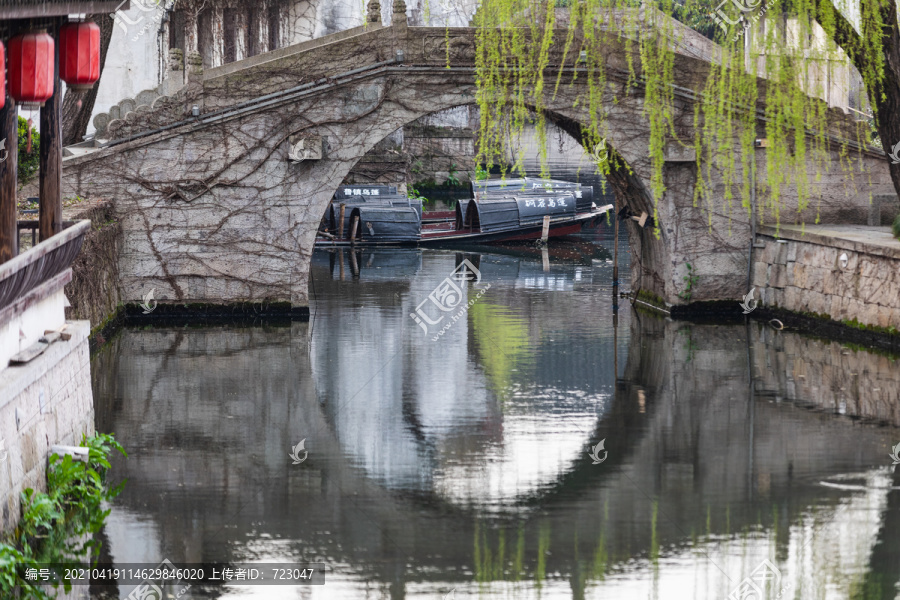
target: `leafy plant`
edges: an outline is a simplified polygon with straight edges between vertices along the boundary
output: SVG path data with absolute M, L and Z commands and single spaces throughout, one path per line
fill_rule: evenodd
M 672 16 L 679 21 L 711 40 L 715 40 L 722 37 L 722 30 L 717 23 L 712 17 L 718 3 L 707 0 L 686 0 L 683 2 L 674 1 L 672 9 Z
M 449 169 L 448 176 L 444 183 L 444 185 L 449 187 L 453 186 L 457 186 L 461 185 L 461 182 L 457 175 L 458 172 L 454 163 L 450 163 Z
M 407 194 L 409 198 L 421 200 L 423 206 L 431 201 L 429 199 L 421 195 L 415 187 L 409 185 Z
M 685 282 L 685 289 L 677 295 L 686 301 L 690 303 L 693 289 L 699 281 L 699 276 L 695 275 L 691 263 L 686 263 L 688 274 L 682 278 Z
M 39 167 L 39 158 L 40 136 L 37 130 L 33 126 L 31 129 L 32 143 L 30 153 L 27 146 L 28 121 L 19 115 L 18 120 L 18 162 L 17 167 L 18 181 L 20 186 L 24 185 L 30 181 L 37 172 Z
M 900 239 L 900 214 L 898 214 L 894 221 L 892 225 L 892 232 L 895 238 Z
M 477 165 L 475 172 L 475 181 L 486 180 L 489 178 L 489 170 L 485 169 L 481 165 Z
M 21 496 L 22 514 L 21 520 L 6 540 L 0 540 L 0 597 L 45 600 L 51 597 L 38 581 L 29 581 L 20 576 L 26 569 L 46 568 L 47 562 L 61 565 L 74 564 L 100 545 L 92 537 L 102 527 L 110 510 L 103 510 L 102 503 L 114 498 L 121 492 L 125 482 L 111 489 L 107 486 L 106 476 L 110 468 L 109 457 L 113 449 L 127 456 L 121 445 L 110 434 L 97 434 L 89 437 L 83 435 L 81 444 L 89 449 L 89 463 L 73 461 L 71 456 L 51 455 L 47 472 L 48 491 L 44 493 L 30 488 L 23 491 Z M 72 589 L 70 581 L 62 581 L 65 591 Z

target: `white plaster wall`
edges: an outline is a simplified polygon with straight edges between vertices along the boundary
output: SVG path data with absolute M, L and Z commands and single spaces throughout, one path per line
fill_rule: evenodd
M 9 321 L 0 325 L 0 372 L 8 368 L 9 360 L 12 356 L 38 341 L 46 330 L 57 330 L 65 323 L 65 304 L 66 300 L 62 287 L 57 292 L 44 299 Z M 25 337 L 20 337 L 23 332 Z
M 106 112 L 121 100 L 134 97 L 143 90 L 154 88 L 160 83 L 160 48 L 158 34 L 161 24 L 157 19 L 161 19 L 164 6 L 164 0 L 157 6 L 154 0 L 131 0 L 131 8 L 127 11 L 119 11 L 114 28 L 102 76 L 100 80 L 97 96 L 91 120 L 96 114 Z M 87 134 L 92 134 L 95 129 L 92 122 L 88 126 Z
M 119 11 L 112 37 L 92 116 L 109 111 L 110 107 L 127 98 L 134 98 L 139 92 L 156 87 L 161 81 L 161 39 L 158 34 L 166 0 L 132 0 L 129 11 Z M 297 0 L 282 16 L 282 45 L 291 45 L 362 25 L 367 4 L 367 0 Z M 410 23 L 434 26 L 467 26 L 477 6 L 475 0 L 410 0 L 407 4 Z M 392 0 L 382 0 L 382 21 L 389 25 L 391 18 Z M 91 134 L 95 131 L 92 121 L 86 133 Z M 37 112 L 33 115 L 37 123 Z
M 366 4 L 361 0 L 330 0 L 316 3 L 314 38 L 320 37 L 363 25 Z
M 421 26 L 460 27 L 468 26 L 477 8 L 477 0 L 407 0 L 406 2 L 411 25 Z M 384 4 L 390 4 L 391 0 L 385 0 Z

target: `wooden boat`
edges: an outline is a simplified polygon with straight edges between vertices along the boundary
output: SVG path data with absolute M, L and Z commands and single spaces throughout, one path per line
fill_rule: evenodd
M 394 186 L 342 186 L 336 193 L 323 218 L 316 240 L 316 245 L 347 245 L 351 243 L 371 245 L 413 245 L 417 243 L 421 234 L 422 202 L 399 194 Z
M 576 183 L 531 178 L 473 182 L 473 198 L 458 200 L 452 219 L 436 219 L 423 212 L 420 200 L 403 197 L 391 186 L 342 186 L 326 212 L 316 242 L 316 246 L 359 245 L 438 245 L 504 242 L 534 240 L 543 237 L 545 226 L 547 238 L 569 235 L 578 232 L 586 225 L 595 225 L 613 206 L 597 207 L 592 200 L 592 189 Z

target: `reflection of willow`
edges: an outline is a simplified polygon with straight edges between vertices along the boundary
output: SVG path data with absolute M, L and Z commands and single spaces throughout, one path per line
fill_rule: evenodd
M 530 522 L 527 532 L 525 523 L 520 521 L 517 525 L 493 527 L 477 519 L 474 524 L 474 574 L 476 583 L 483 584 L 506 581 L 515 583 L 533 579 L 534 587 L 540 590 L 547 576 L 547 557 L 551 555 L 551 519 Z M 556 543 L 572 542 L 572 552 L 556 552 L 569 557 L 568 572 L 575 600 L 584 599 L 587 585 L 604 581 L 611 566 L 617 562 L 626 562 L 633 558 L 630 549 L 624 549 L 620 556 L 611 556 L 606 533 L 608 522 L 608 503 L 604 502 L 603 523 L 592 551 L 583 556 L 584 543 L 579 541 L 577 528 L 569 540 L 560 540 L 558 535 Z M 648 555 L 653 572 L 654 584 L 658 584 L 660 548 L 660 541 L 657 534 L 658 501 L 654 500 L 651 507 L 650 532 Z M 533 554 L 529 557 L 526 548 L 526 540 L 535 538 L 535 528 L 537 546 L 531 545 Z M 507 548 L 507 538 L 515 536 L 515 548 Z
M 490 304 L 481 299 L 469 309 L 470 327 L 490 388 L 501 401 L 507 400 L 512 381 L 512 370 L 518 366 L 527 354 L 528 344 L 528 321 L 510 314 L 505 307 Z
M 493 527 L 476 518 L 474 525 L 474 574 L 476 583 L 487 584 L 503 581 L 515 583 L 533 579 L 533 586 L 540 591 L 547 577 L 547 557 L 551 555 L 551 519 L 530 522 L 526 530 L 526 524 L 520 521 L 517 525 Z M 610 556 L 606 531 L 608 520 L 608 504 L 604 503 L 603 525 L 592 550 L 585 555 L 580 552 L 584 547 L 584 543 L 579 541 L 577 529 L 569 540 L 557 540 L 556 544 L 569 542 L 573 545 L 571 554 L 564 551 L 558 554 L 569 556 L 568 573 L 572 587 L 574 600 L 584 598 L 589 582 L 598 583 L 604 581 L 611 565 L 617 560 L 626 561 L 632 557 L 627 551 L 618 558 Z M 660 546 L 656 533 L 657 503 L 653 502 L 651 519 L 651 534 L 649 555 L 652 564 L 657 568 Z M 537 545 L 530 544 L 531 552 L 526 550 L 527 539 L 534 541 L 536 536 Z M 507 547 L 507 537 L 516 539 L 513 548 Z

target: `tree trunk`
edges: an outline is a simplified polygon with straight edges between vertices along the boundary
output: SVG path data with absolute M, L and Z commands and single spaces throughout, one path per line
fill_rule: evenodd
M 891 154 L 895 145 L 900 149 L 900 32 L 898 28 L 897 6 L 894 1 L 890 0 L 881 7 L 882 18 L 885 24 L 881 32 L 882 45 L 885 63 L 884 68 L 884 78 L 879 89 L 869 91 L 870 103 L 876 108 L 876 127 L 880 137 L 883 149 L 886 154 Z M 889 168 L 895 191 L 900 198 L 900 165 L 890 161 Z
M 884 78 L 876 84 L 870 81 L 865 81 L 868 96 L 875 115 L 876 127 L 885 153 L 891 154 L 895 145 L 900 145 L 900 32 L 898 28 L 897 5 L 895 0 L 861 0 L 876 3 L 875 8 L 880 11 L 883 28 L 879 31 L 865 26 L 862 35 L 869 39 L 874 35 L 882 40 L 882 53 L 884 61 Z M 865 54 L 865 45 L 856 30 L 830 0 L 820 0 L 815 6 L 815 18 L 848 56 L 851 62 L 865 79 L 868 71 L 872 71 L 871 58 Z M 900 165 L 892 162 L 888 165 L 895 192 L 900 198 Z
M 87 130 L 96 100 L 99 84 L 99 80 L 90 90 L 81 94 L 74 93 L 71 89 L 67 89 L 62 104 L 63 147 L 69 145 L 81 142 Z M 97 23 L 100 29 L 100 72 L 102 78 L 107 53 L 112 35 L 114 22 L 107 13 L 89 16 L 89 18 Z
M 884 89 L 879 93 L 869 93 L 870 102 L 877 107 L 876 120 L 876 127 L 885 153 L 899 155 L 894 150 L 895 145 L 900 152 L 900 76 L 894 69 L 892 65 L 886 65 L 886 71 L 884 81 Z M 888 166 L 896 194 L 900 197 L 900 164 L 891 161 Z

